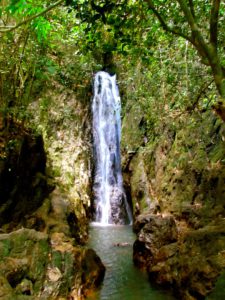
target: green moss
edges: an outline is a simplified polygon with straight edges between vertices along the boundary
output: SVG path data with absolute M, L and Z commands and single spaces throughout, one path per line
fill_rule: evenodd
M 12 244 L 11 246 L 11 241 L 6 239 L 7 240 L 0 240 L 0 260 L 4 259 L 4 257 L 8 256 L 11 250 Z
M 224 299 L 225 297 L 225 288 L 224 290 L 225 282 L 225 270 L 219 277 L 215 285 L 215 287 L 213 291 L 206 299 L 207 300 L 213 300 Z
M 211 161 L 215 163 L 219 161 L 225 162 L 225 143 L 223 142 L 218 143 L 220 144 L 215 145 L 215 146 L 211 152 L 210 152 L 209 156 Z
M 53 170 L 52 171 L 52 175 L 55 177 L 60 177 L 61 175 L 61 168 L 56 166 L 55 166 Z
M 68 291 L 73 284 L 74 278 L 74 259 L 73 255 L 69 252 L 65 252 L 63 255 L 63 266 L 64 278 L 63 283 L 61 286 L 60 291 L 61 295 L 67 295 L 68 293 Z
M 52 254 L 51 263 L 52 261 L 52 266 L 55 267 L 56 267 L 61 270 L 62 268 L 62 253 L 58 251 L 53 251 Z

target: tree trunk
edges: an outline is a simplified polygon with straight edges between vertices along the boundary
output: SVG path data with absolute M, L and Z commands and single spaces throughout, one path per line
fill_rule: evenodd
M 212 107 L 215 111 L 221 118 L 225 123 L 225 77 L 220 75 L 220 74 L 214 72 L 213 74 L 217 89 L 219 93 L 220 97 L 219 101 L 214 105 Z
M 214 105 L 212 107 L 215 111 L 221 118 L 225 123 L 225 75 L 220 62 L 216 49 L 213 47 L 209 49 L 209 62 L 212 72 L 217 89 L 218 92 L 220 97 L 219 101 Z

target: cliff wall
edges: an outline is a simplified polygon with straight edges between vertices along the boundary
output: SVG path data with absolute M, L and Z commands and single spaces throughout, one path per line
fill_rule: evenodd
M 166 122 L 158 120 L 159 126 L 151 131 L 145 129 L 145 114 L 137 104 L 131 105 L 128 101 L 129 109 L 123 120 L 122 144 L 123 162 L 123 167 L 126 189 L 132 200 L 134 213 L 134 229 L 137 234 L 137 239 L 134 245 L 134 263 L 140 267 L 146 268 L 151 279 L 157 283 L 174 289 L 176 296 L 180 299 L 204 299 L 212 290 L 221 273 L 222 279 L 225 268 L 224 259 L 225 241 L 224 237 L 225 213 L 225 167 L 224 163 L 225 151 L 225 126 L 211 111 L 201 112 L 195 111 L 186 113 L 177 118 L 168 118 Z

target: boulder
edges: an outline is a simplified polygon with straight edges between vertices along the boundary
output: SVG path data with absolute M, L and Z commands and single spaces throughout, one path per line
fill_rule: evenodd
M 186 228 L 177 227 L 173 217 L 167 216 L 168 217 L 146 215 L 144 216 L 139 216 L 135 224 L 136 231 L 140 230 L 133 247 L 134 251 L 133 258 L 136 265 L 146 269 L 151 280 L 159 284 L 173 289 L 175 295 L 179 299 L 191 300 L 196 299 L 204 299 L 212 290 L 220 274 L 224 272 L 225 268 L 225 222 L 209 226 L 196 230 L 190 230 Z
M 72 241 L 67 238 L 64 234 L 56 233 L 52 235 L 50 240 L 48 234 L 25 228 L 6 234 L 0 234 L 0 299 L 24 299 L 41 299 L 57 299 L 61 297 L 65 299 L 71 295 L 75 296 L 86 294 L 88 290 L 96 288 L 100 284 L 104 277 L 105 269 L 100 259 L 92 249 L 84 249 L 80 247 L 74 247 Z
M 134 244 L 133 249 L 134 250 L 133 257 L 134 263 L 140 267 L 146 266 L 146 261 L 149 269 L 154 264 L 154 260 L 158 253 L 161 248 L 166 245 L 176 242 L 178 238 L 178 233 L 175 221 L 174 221 L 173 217 L 169 216 L 165 217 L 153 215 L 146 215 L 142 217 L 140 215 L 135 224 L 135 229 L 140 228 L 137 239 Z

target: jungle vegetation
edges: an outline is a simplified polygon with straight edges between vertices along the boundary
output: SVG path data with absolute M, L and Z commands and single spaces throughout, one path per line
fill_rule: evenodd
M 147 0 L 143 1 L 133 0 L 65 0 L 54 1 L 44 0 L 0 0 L 0 98 L 1 104 L 0 109 L 4 116 L 10 115 L 25 121 L 29 119 L 27 108 L 31 102 L 35 100 L 39 92 L 53 77 L 66 85 L 70 85 L 71 75 L 80 84 L 98 70 L 103 69 L 119 73 L 119 82 L 127 91 L 123 98 L 132 97 L 136 105 L 142 105 L 145 109 L 147 122 L 150 127 L 156 120 L 156 112 L 160 119 L 171 117 L 176 118 L 195 110 L 201 114 L 204 110 L 213 110 L 225 122 L 225 2 L 218 0 Z M 64 54 L 70 52 L 70 63 L 64 59 Z

